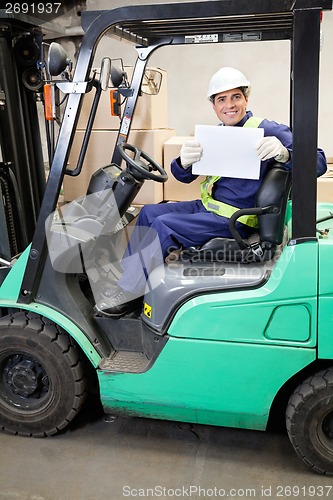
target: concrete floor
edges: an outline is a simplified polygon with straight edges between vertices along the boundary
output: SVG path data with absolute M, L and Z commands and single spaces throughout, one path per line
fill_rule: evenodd
M 201 499 L 226 497 L 239 498 L 307 499 L 312 498 L 333 498 L 332 478 L 320 476 L 309 470 L 296 456 L 284 431 L 261 432 L 159 421 L 135 418 L 118 418 L 113 422 L 107 422 L 98 406 L 85 408 L 69 428 L 61 434 L 45 439 L 33 439 L 0 434 L 0 500 L 119 500 L 127 498 L 183 498 Z

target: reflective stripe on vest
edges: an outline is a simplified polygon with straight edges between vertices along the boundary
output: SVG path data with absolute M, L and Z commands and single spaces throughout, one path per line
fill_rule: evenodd
M 241 209 L 239 207 L 235 207 L 221 201 L 215 200 L 211 195 L 211 191 L 214 183 L 220 179 L 220 176 L 207 176 L 205 180 L 200 184 L 201 192 L 201 200 L 203 204 L 206 209 L 226 218 L 229 218 L 237 211 Z M 240 222 L 251 227 L 256 228 L 258 227 L 258 221 L 257 216 L 251 215 L 244 215 L 236 219 Z M 244 123 L 243 127 L 248 127 L 257 128 L 264 119 L 256 117 L 251 117 Z

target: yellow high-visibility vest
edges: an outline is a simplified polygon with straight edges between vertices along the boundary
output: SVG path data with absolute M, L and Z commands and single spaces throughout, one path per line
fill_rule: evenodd
M 237 211 L 241 209 L 239 207 L 235 207 L 221 201 L 215 200 L 211 195 L 213 184 L 219 180 L 221 176 L 207 176 L 205 180 L 201 183 L 200 187 L 201 191 L 201 200 L 203 204 L 206 209 L 226 218 L 229 218 Z M 240 217 L 239 216 L 238 221 L 244 224 L 254 228 L 258 228 L 258 221 L 257 216 L 253 215 L 244 215 Z M 256 117 L 251 117 L 244 123 L 243 127 L 250 127 L 257 128 L 264 119 Z

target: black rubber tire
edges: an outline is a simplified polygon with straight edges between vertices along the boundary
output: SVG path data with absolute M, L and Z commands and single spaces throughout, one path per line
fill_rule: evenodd
M 9 433 L 29 436 L 42 437 L 51 435 L 66 427 L 78 413 L 86 397 L 86 382 L 80 350 L 67 333 L 54 323 L 36 314 L 27 312 L 20 312 L 5 317 L 0 320 L 0 429 Z
M 333 366 L 315 374 L 304 381 L 294 392 L 290 398 L 286 413 L 286 424 L 289 438 L 297 454 L 307 465 L 320 474 L 333 475 Z

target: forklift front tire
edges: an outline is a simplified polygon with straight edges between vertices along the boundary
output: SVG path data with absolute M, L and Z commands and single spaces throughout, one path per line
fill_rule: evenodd
M 289 438 L 298 456 L 309 466 L 318 473 L 333 476 L 333 366 L 315 374 L 304 381 L 294 392 L 290 398 L 286 413 L 286 422 Z
M 69 336 L 56 324 L 39 315 L 27 312 L 19 312 L 1 319 L 0 324 L 0 429 L 9 433 L 28 436 L 42 437 L 54 434 L 65 427 L 76 416 L 86 397 L 86 384 L 80 350 Z

